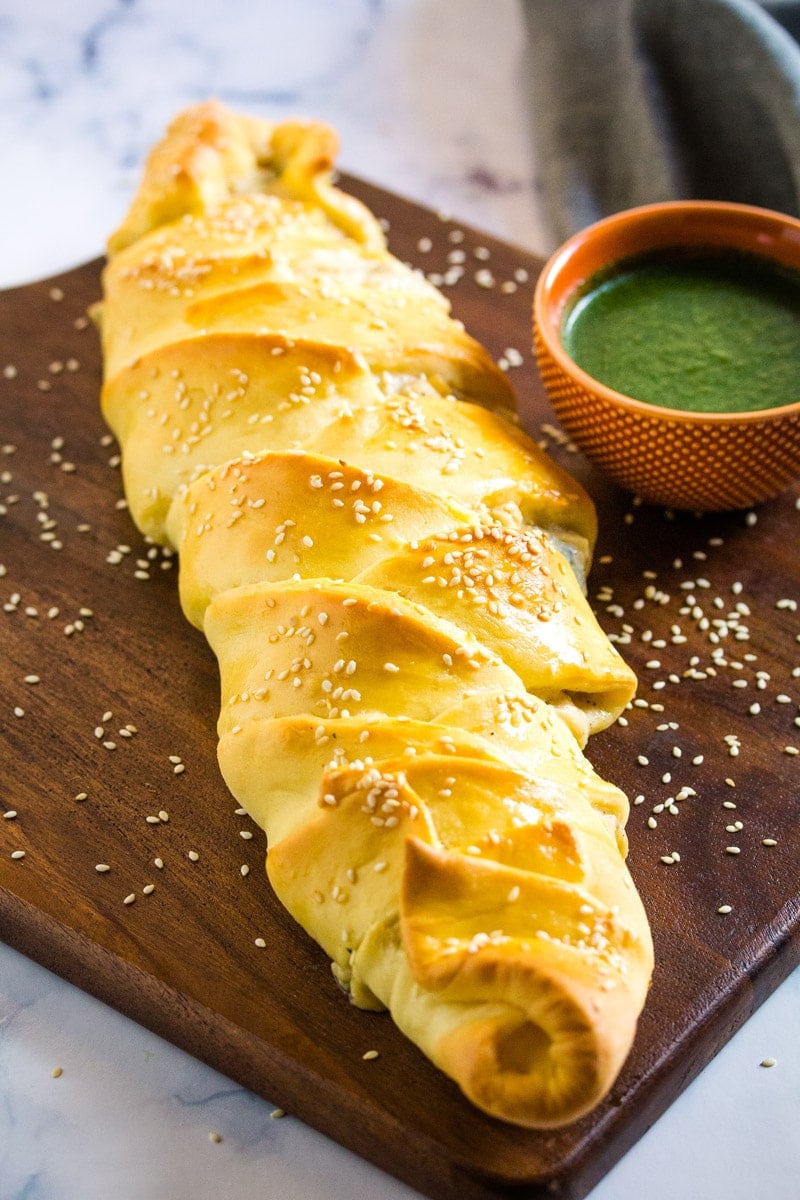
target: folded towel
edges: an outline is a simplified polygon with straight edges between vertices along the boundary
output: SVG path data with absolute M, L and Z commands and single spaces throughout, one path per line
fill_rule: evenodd
M 800 0 L 612 0 L 522 0 L 528 33 L 526 70 L 544 208 L 556 243 L 603 216 L 636 205 L 668 199 L 727 199 L 800 215 L 800 43 Z

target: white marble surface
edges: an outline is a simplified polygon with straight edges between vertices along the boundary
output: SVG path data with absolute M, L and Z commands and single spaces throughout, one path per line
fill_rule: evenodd
M 535 125 L 525 105 L 523 27 L 514 0 L 293 0 L 116 0 L 7 0 L 0 8 L 0 132 L 3 186 L 0 190 L 0 286 L 12 285 L 54 273 L 100 253 L 105 235 L 121 216 L 143 153 L 178 107 L 208 94 L 269 117 L 301 114 L 329 119 L 342 133 L 342 166 L 534 250 L 548 251 L 552 244 L 538 200 Z M 248 1200 L 256 1195 L 285 1200 L 409 1200 L 416 1194 L 290 1118 L 274 1120 L 271 1106 L 0 944 L 0 1200 Z M 592 1200 L 753 1200 L 798 1200 L 800 1189 L 800 972 L 795 972 L 592 1195 Z

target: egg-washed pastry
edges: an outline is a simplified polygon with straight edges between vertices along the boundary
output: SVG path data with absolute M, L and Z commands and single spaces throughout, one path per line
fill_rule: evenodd
M 335 976 L 357 1006 L 389 1009 L 395 1022 L 483 1111 L 531 1128 L 555 1128 L 588 1112 L 608 1091 L 629 1051 L 652 972 L 652 943 L 643 908 L 625 864 L 627 799 L 594 771 L 581 751 L 588 736 L 613 722 L 633 696 L 636 679 L 597 625 L 582 588 L 596 536 L 595 511 L 584 491 L 519 428 L 508 379 L 454 318 L 443 295 L 387 251 L 381 225 L 364 206 L 331 183 L 337 136 L 323 124 L 249 119 L 210 101 L 180 113 L 150 157 L 128 215 L 109 242 L 100 320 L 104 354 L 103 412 L 120 443 L 127 504 L 140 531 L 180 553 L 180 600 L 187 618 L 205 633 L 221 667 L 219 762 L 229 789 L 267 834 L 267 876 L 278 897 L 332 960 Z

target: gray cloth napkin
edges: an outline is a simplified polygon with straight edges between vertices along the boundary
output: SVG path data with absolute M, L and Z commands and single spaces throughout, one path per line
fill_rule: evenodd
M 526 80 L 545 210 L 557 242 L 607 214 L 644 203 L 685 198 L 734 200 L 800 215 L 800 43 L 800 0 L 546 0 L 522 0 L 527 30 Z

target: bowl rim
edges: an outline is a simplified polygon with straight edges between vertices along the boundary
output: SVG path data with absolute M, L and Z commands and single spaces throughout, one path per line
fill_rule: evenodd
M 581 229 L 560 245 L 546 261 L 536 281 L 533 304 L 534 328 L 563 372 L 604 401 L 650 421 L 717 427 L 772 423 L 800 417 L 800 399 L 789 404 L 742 412 L 709 412 L 673 408 L 642 401 L 609 387 L 581 368 L 565 350 L 559 333 L 555 331 L 561 324 L 550 320 L 549 292 L 560 271 L 587 242 L 618 227 L 656 225 L 662 217 L 719 214 L 724 222 L 737 218 L 784 227 L 795 233 L 800 242 L 800 219 L 775 210 L 729 201 L 703 200 L 668 200 L 634 207 L 611 214 Z M 624 252 L 608 262 L 609 267 L 627 257 Z M 769 261 L 770 255 L 765 253 L 763 257 Z

